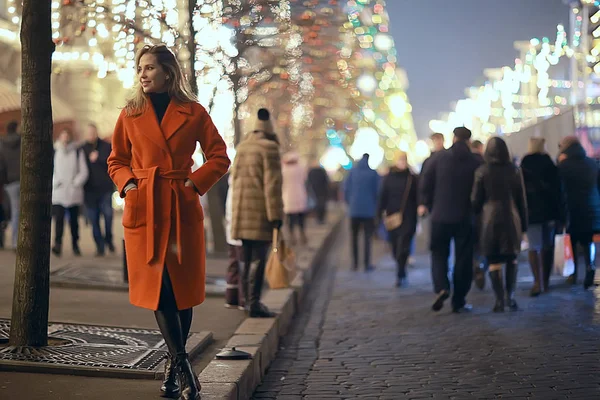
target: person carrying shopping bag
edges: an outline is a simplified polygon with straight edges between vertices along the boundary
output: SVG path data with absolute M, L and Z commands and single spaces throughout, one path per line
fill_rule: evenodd
M 273 229 L 281 229 L 284 215 L 282 193 L 282 174 L 279 142 L 273 128 L 268 110 L 263 108 L 258 111 L 256 124 L 253 131 L 248 133 L 238 146 L 231 173 L 233 178 L 232 186 L 233 192 L 233 200 L 231 236 L 233 240 L 242 240 L 244 267 L 241 282 L 247 314 L 252 318 L 270 318 L 276 315 L 260 302 L 264 280 L 269 248 L 273 238 Z M 254 260 L 258 260 L 251 290 L 249 281 L 251 265 Z

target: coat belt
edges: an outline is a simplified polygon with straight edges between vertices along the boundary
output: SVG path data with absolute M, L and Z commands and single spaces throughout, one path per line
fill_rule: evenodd
M 154 202 L 155 184 L 157 178 L 172 180 L 186 180 L 189 176 L 190 170 L 163 170 L 155 167 L 144 169 L 133 169 L 132 172 L 137 179 L 148 179 L 146 190 L 147 194 L 146 199 L 147 203 L 146 208 L 146 236 L 147 246 L 146 250 L 147 256 L 147 263 L 150 264 L 154 259 L 156 255 L 155 236 L 155 215 L 156 211 Z M 179 191 L 171 185 L 171 188 L 175 194 L 176 210 L 176 227 L 177 249 L 177 257 L 179 264 L 182 264 L 181 239 L 181 217 L 180 210 Z

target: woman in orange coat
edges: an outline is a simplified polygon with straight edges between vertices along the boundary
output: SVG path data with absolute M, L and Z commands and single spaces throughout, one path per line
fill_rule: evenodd
M 186 355 L 185 344 L 192 321 L 192 307 L 201 304 L 205 297 L 205 246 L 202 208 L 199 200 L 226 172 L 230 164 L 225 144 L 206 111 L 197 101 L 189 86 L 173 53 L 164 45 L 146 45 L 137 53 L 136 61 L 139 84 L 132 98 L 128 101 L 117 122 L 112 141 L 113 150 L 108 160 L 109 173 L 125 201 L 123 220 L 131 303 L 137 306 L 154 310 L 157 322 L 170 353 L 165 369 L 165 380 L 161 389 L 165 397 L 199 400 L 199 383 Z M 193 155 L 199 141 L 207 161 L 192 174 Z M 178 373 L 182 387 L 177 382 Z

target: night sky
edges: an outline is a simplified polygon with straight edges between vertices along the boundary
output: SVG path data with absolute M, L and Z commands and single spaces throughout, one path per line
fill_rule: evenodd
M 399 65 L 407 71 L 410 86 L 408 94 L 413 107 L 413 116 L 418 136 L 422 138 L 431 134 L 428 126 L 429 120 L 439 118 L 439 113 L 450 111 L 451 103 L 465 97 L 464 89 L 476 83 L 482 84 L 483 69 L 506 66 L 513 66 L 517 53 L 513 46 L 514 41 L 548 36 L 553 42 L 556 36 L 556 25 L 562 23 L 568 27 L 569 8 L 560 0 L 387 0 L 387 9 L 390 16 L 390 30 L 395 40 Z

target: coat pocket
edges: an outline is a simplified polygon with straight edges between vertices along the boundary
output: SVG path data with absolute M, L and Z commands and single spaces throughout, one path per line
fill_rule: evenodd
M 122 223 L 125 228 L 135 228 L 137 221 L 137 216 L 139 205 L 139 189 L 131 189 L 126 193 L 125 200 L 125 204 L 123 214 Z
M 183 202 L 181 211 L 182 215 L 181 217 L 184 222 L 193 221 L 197 220 L 202 222 L 204 219 L 204 215 L 203 208 L 200 201 L 200 196 L 193 187 L 184 187 L 183 192 Z

